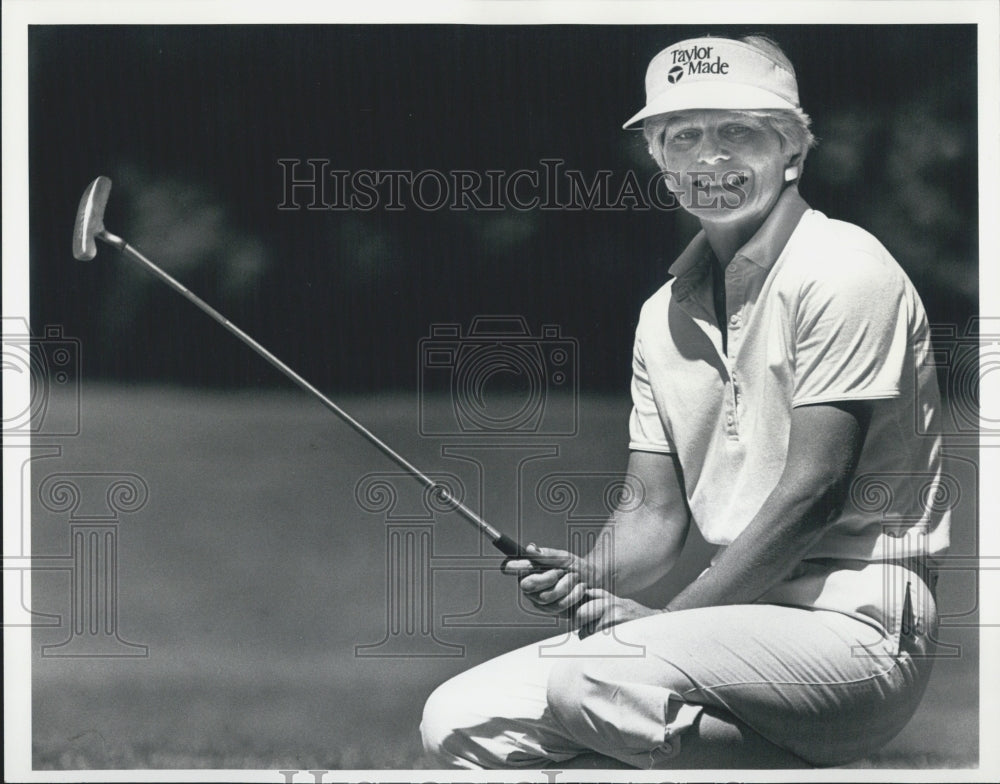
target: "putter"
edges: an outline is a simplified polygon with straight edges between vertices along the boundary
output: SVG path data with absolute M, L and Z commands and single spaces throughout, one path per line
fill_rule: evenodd
M 466 519 L 501 552 L 509 559 L 530 559 L 530 555 L 521 544 L 495 528 L 453 496 L 446 487 L 436 482 L 413 465 L 258 342 L 123 240 L 105 229 L 103 219 L 112 184 L 107 176 L 98 176 L 86 189 L 81 198 L 75 221 L 73 239 L 73 255 L 78 260 L 92 260 L 97 254 L 96 238 L 116 248 L 128 258 L 138 263 L 187 299 L 234 335 L 301 388 L 310 394 L 405 471 L 434 493 L 436 497 Z

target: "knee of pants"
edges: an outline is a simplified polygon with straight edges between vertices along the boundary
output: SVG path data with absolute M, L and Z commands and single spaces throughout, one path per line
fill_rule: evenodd
M 435 761 L 445 763 L 451 755 L 445 751 L 445 745 L 454 745 L 453 735 L 455 728 L 461 723 L 454 706 L 458 704 L 453 698 L 453 687 L 447 682 L 437 688 L 427 700 L 424 706 L 420 728 L 422 743 L 426 754 Z
M 461 708 L 466 703 L 467 697 L 466 691 L 453 680 L 440 685 L 425 702 L 420 728 L 421 739 L 426 756 L 436 767 L 476 769 L 500 765 L 504 760 L 494 758 L 490 751 L 475 739 L 469 730 L 480 720 Z
M 634 755 L 645 755 L 663 746 L 665 739 L 668 701 L 677 699 L 677 694 L 667 688 L 630 683 L 599 663 L 582 659 L 562 663 L 550 673 L 546 697 L 549 710 L 574 741 L 590 749 L 631 763 Z
M 546 693 L 547 706 L 559 723 L 574 737 L 588 733 L 589 728 L 585 716 L 586 707 L 597 690 L 595 684 L 585 671 L 586 664 L 582 661 L 568 660 L 552 670 L 549 677 Z

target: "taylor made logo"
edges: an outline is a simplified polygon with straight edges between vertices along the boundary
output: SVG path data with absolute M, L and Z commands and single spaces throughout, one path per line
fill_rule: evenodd
M 729 63 L 721 61 L 721 55 L 716 55 L 713 62 L 712 58 L 713 46 L 693 46 L 686 49 L 678 49 L 671 53 L 673 66 L 668 70 L 667 79 L 669 83 L 676 84 L 685 74 L 715 74 L 724 75 L 728 73 Z

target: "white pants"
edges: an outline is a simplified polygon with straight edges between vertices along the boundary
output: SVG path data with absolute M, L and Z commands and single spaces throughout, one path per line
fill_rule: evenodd
M 436 766 L 471 768 L 538 767 L 594 752 L 638 768 L 689 767 L 684 758 L 685 736 L 693 748 L 703 711 L 735 718 L 771 743 L 813 765 L 839 765 L 874 752 L 900 731 L 918 706 L 933 664 L 925 629 L 891 637 L 856 618 L 832 611 L 757 604 L 715 607 L 660 614 L 620 625 L 582 640 L 572 633 L 526 646 L 474 667 L 441 685 L 426 702 L 421 729 L 425 749 Z

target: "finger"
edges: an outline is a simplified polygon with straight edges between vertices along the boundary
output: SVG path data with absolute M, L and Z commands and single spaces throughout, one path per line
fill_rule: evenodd
M 616 614 L 614 610 L 614 595 L 603 589 L 588 588 L 585 593 L 585 600 L 574 613 L 573 620 L 581 639 L 616 623 Z
M 535 572 L 526 576 L 521 580 L 520 585 L 521 589 L 526 592 L 536 594 L 554 588 L 568 574 L 562 569 L 549 569 L 542 572 Z
M 546 589 L 537 592 L 537 599 L 544 603 L 550 603 L 561 599 L 574 589 L 575 586 L 581 585 L 581 590 L 580 597 L 582 600 L 583 592 L 583 588 L 578 575 L 573 572 L 566 572 L 552 585 Z
M 530 560 L 521 558 L 516 559 L 512 558 L 507 558 L 501 565 L 501 571 L 506 574 L 516 576 L 533 570 L 536 566 Z
M 581 583 L 577 583 L 565 591 L 547 599 L 542 599 L 540 594 L 524 594 L 535 607 L 542 610 L 556 612 L 562 612 L 574 609 L 585 599 L 586 586 Z
M 601 631 L 614 625 L 614 621 L 609 619 L 609 614 L 605 613 L 599 620 L 589 623 L 578 625 L 576 630 L 580 639 L 584 639 L 599 631 Z
M 575 612 L 573 618 L 574 624 L 581 628 L 586 627 L 594 627 L 600 621 L 604 614 L 607 606 L 604 601 L 588 599 L 584 599 Z
M 521 556 L 509 556 L 501 563 L 500 570 L 506 574 L 516 576 L 539 571 L 545 567 L 552 565 L 546 560 L 536 560 L 536 554 L 540 559 L 542 555 L 541 549 L 534 543 L 529 543 L 522 551 Z M 550 553 L 560 551 L 549 551 Z
M 547 615 L 558 616 L 563 612 L 554 604 L 545 604 L 539 603 L 531 594 L 524 594 L 524 597 L 527 598 L 532 608 Z
M 616 622 L 612 614 L 608 613 L 604 613 L 599 619 L 584 623 L 576 623 L 576 631 L 580 639 L 584 639 L 598 632 L 614 626 Z
M 576 560 L 576 556 L 569 552 L 553 548 L 538 547 L 532 544 L 525 549 L 531 553 L 532 559 L 536 564 L 547 566 L 556 567 L 568 568 L 572 567 Z
M 536 595 L 524 594 L 535 610 L 551 615 L 556 615 L 564 617 L 572 617 L 574 611 L 583 599 L 585 594 L 585 586 L 577 584 L 568 594 L 555 601 L 545 603 L 539 602 Z
M 555 609 L 561 612 L 568 612 L 580 604 L 584 599 L 586 590 L 585 586 L 578 582 L 567 595 L 557 601 L 551 603 L 547 606 Z

